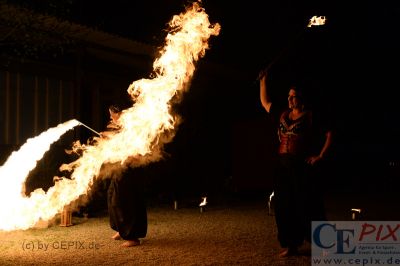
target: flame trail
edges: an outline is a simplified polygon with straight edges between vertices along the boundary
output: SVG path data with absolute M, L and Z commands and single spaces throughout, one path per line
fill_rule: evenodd
M 166 43 L 160 52 L 160 56 L 154 61 L 153 67 L 155 78 L 151 79 L 142 79 L 134 82 L 128 87 L 128 92 L 135 104 L 131 107 L 122 111 L 115 123 L 119 130 L 105 132 L 107 137 L 96 139 L 91 145 L 82 145 L 75 143 L 73 150 L 79 149 L 82 153 L 79 159 L 69 164 L 62 165 L 59 169 L 71 171 L 71 179 L 64 178 L 58 181 L 46 193 L 41 189 L 33 191 L 29 198 L 21 196 L 20 190 L 12 193 L 16 201 L 11 202 L 6 196 L 0 195 L 0 229 L 7 230 L 26 229 L 35 225 L 40 219 L 49 220 L 62 210 L 64 206 L 72 202 L 82 195 L 87 193 L 94 179 L 98 177 L 102 166 L 108 164 L 120 167 L 137 166 L 153 161 L 159 160 L 162 156 L 161 151 L 163 145 L 172 139 L 174 127 L 177 123 L 176 117 L 170 114 L 170 101 L 179 97 L 184 90 L 188 88 L 188 83 L 192 77 L 195 69 L 195 63 L 205 55 L 205 51 L 209 48 L 208 41 L 211 35 L 218 35 L 220 30 L 220 24 L 211 25 L 205 12 L 198 2 L 194 2 L 185 12 L 174 16 L 169 24 L 171 29 L 166 38 Z
M 78 125 L 79 121 L 73 119 L 48 130 L 42 133 L 38 136 L 27 140 L 25 144 L 21 146 L 17 152 L 13 152 L 8 158 L 6 162 L 0 168 L 0 179 L 1 183 L 0 190 L 1 203 L 0 208 L 0 221 L 1 225 L 0 229 L 7 230 L 11 230 L 17 228 L 24 227 L 24 223 L 34 225 L 38 218 L 34 212 L 32 215 L 27 215 L 24 221 L 17 219 L 19 214 L 31 211 L 29 210 L 36 207 L 32 205 L 40 204 L 39 196 L 44 194 L 44 190 L 37 190 L 35 200 L 30 200 L 22 195 L 25 180 L 31 170 L 35 168 L 36 164 L 49 149 L 51 144 L 58 140 L 64 133 Z

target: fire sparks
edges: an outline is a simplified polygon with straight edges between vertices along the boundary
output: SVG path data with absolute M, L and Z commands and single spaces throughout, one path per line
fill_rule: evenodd
M 324 25 L 326 22 L 326 17 L 324 16 L 313 16 L 310 20 L 308 25 L 307 26 L 307 27 L 318 26 Z
M 128 87 L 128 92 L 134 102 L 133 106 L 122 111 L 114 122 L 119 130 L 105 132 L 104 137 L 95 137 L 93 143 L 86 145 L 75 144 L 73 149 L 81 152 L 80 158 L 69 164 L 61 165 L 60 170 L 71 171 L 71 178 L 62 178 L 46 192 L 41 189 L 33 191 L 30 197 L 21 196 L 21 188 L 29 170 L 19 174 L 16 178 L 15 170 L 26 164 L 27 158 L 43 144 L 35 144 L 28 147 L 29 152 L 22 155 L 18 152 L 18 159 L 4 170 L 4 165 L 0 170 L 0 179 L 7 179 L 7 184 L 2 186 L 0 212 L 0 229 L 5 230 L 27 229 L 35 225 L 40 219 L 49 220 L 62 210 L 64 206 L 76 200 L 79 196 L 86 194 L 94 180 L 98 178 L 104 165 L 115 165 L 119 168 L 128 166 L 133 167 L 159 160 L 162 156 L 162 145 L 171 141 L 177 121 L 177 117 L 170 113 L 170 101 L 179 97 L 181 93 L 187 89 L 195 69 L 195 63 L 203 56 L 208 48 L 208 39 L 213 35 L 218 35 L 220 30 L 220 24 L 210 24 L 208 16 L 198 2 L 194 2 L 185 12 L 174 16 L 168 25 L 172 28 L 166 38 L 166 43 L 160 52 L 160 56 L 154 61 L 153 67 L 155 79 L 142 79 L 134 82 Z M 74 120 L 68 124 L 69 128 L 78 125 L 78 121 Z M 35 157 L 35 162 L 41 158 L 42 154 Z M 30 165 L 29 169 L 33 169 L 36 165 Z

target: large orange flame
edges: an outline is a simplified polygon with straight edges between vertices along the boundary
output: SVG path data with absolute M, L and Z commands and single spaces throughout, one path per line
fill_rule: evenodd
M 27 228 L 34 225 L 40 218 L 48 217 L 46 210 L 47 206 L 41 204 L 45 201 L 43 189 L 39 189 L 35 191 L 35 195 L 30 198 L 24 197 L 22 192 L 24 189 L 24 183 L 30 171 L 35 168 L 37 163 L 49 149 L 51 144 L 58 140 L 64 133 L 80 124 L 77 120 L 71 120 L 52 128 L 51 128 L 34 138 L 28 139 L 25 144 L 21 146 L 18 152 L 13 152 L 0 169 L 0 180 L 2 185 L 0 187 L 0 198 L 1 202 L 0 209 L 0 229 L 7 230 L 11 230 L 21 228 Z M 45 207 L 42 210 L 41 206 Z M 36 211 L 38 209 L 41 211 Z
M 92 144 L 85 145 L 75 144 L 74 149 L 78 149 L 82 152 L 80 158 L 69 164 L 62 165 L 59 169 L 71 171 L 71 177 L 59 180 L 46 193 L 41 189 L 33 191 L 29 198 L 22 196 L 20 191 L 12 191 L 15 200 L 9 201 L 10 195 L 0 194 L 0 229 L 6 230 L 25 229 L 32 227 L 40 220 L 49 220 L 62 210 L 64 206 L 76 200 L 80 196 L 86 194 L 95 178 L 99 177 L 102 166 L 109 164 L 120 167 L 133 167 L 160 159 L 163 144 L 171 140 L 176 122 L 176 118 L 170 112 L 170 101 L 186 89 L 195 69 L 195 62 L 205 55 L 205 51 L 209 48 L 208 41 L 211 35 L 218 35 L 220 30 L 220 24 L 210 24 L 208 16 L 199 3 L 195 2 L 182 13 L 173 17 L 169 24 L 171 29 L 166 38 L 166 43 L 160 52 L 160 56 L 155 61 L 153 67 L 155 79 L 143 79 L 133 82 L 127 90 L 135 104 L 131 107 L 122 111 L 119 116 L 114 122 L 119 130 L 105 132 L 108 137 L 96 138 Z M 11 172 L 5 173 L 1 172 L 0 179 L 6 178 L 13 179 L 12 169 Z M 20 189 L 21 181 L 16 185 Z M 18 164 L 24 163 L 22 159 Z

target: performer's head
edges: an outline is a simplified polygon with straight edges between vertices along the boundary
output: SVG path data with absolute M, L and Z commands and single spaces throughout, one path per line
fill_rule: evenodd
M 297 86 L 292 86 L 289 88 L 288 99 L 288 106 L 290 109 L 294 109 L 303 110 L 304 106 L 304 95 L 302 90 Z

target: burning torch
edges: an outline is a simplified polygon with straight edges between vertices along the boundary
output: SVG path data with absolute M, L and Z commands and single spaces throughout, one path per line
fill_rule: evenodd
M 203 199 L 201 203 L 199 205 L 201 214 L 203 211 L 204 213 L 205 207 L 207 204 L 207 197 L 202 197 L 202 199 Z
M 361 214 L 361 209 L 356 208 L 352 208 L 351 211 L 351 219 L 354 220 L 358 220 Z
M 260 71 L 258 76 L 255 81 L 259 81 L 280 58 L 288 51 L 293 43 L 302 36 L 307 28 L 310 28 L 314 26 L 320 26 L 325 24 L 326 22 L 326 17 L 324 16 L 313 16 L 309 21 L 306 27 L 301 29 L 294 39 L 283 49 L 277 55 L 267 66 Z
M 273 215 L 272 206 L 272 200 L 274 196 L 274 192 L 273 190 L 269 197 L 268 204 L 268 215 L 272 216 Z

